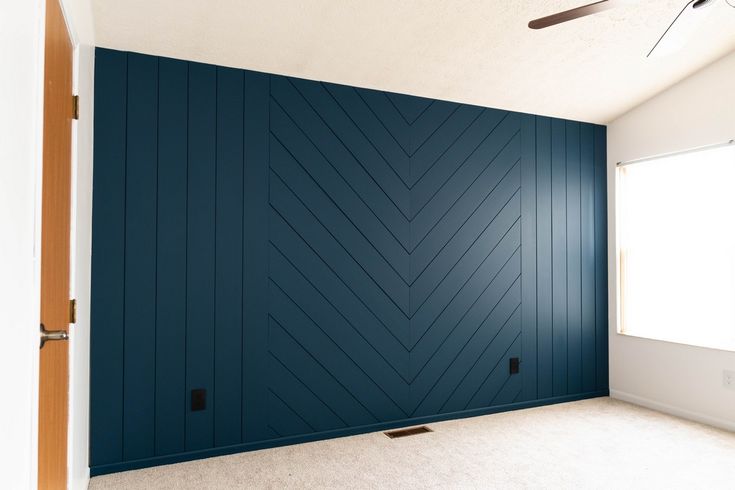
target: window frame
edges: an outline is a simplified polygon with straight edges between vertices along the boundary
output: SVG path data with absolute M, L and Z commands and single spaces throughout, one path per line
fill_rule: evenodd
M 735 139 L 731 139 L 725 142 L 706 145 L 683 150 L 659 154 L 631 160 L 617 162 L 613 168 L 615 187 L 614 199 L 615 235 L 615 276 L 616 282 L 614 291 L 616 302 L 616 324 L 615 333 L 622 336 L 637 338 L 688 346 L 692 347 L 730 352 L 735 352 L 735 343 L 731 346 L 717 346 L 700 343 L 688 342 L 657 335 L 653 332 L 649 335 L 645 335 L 638 331 L 632 333 L 624 329 L 625 317 L 624 313 L 625 303 L 624 279 L 626 262 L 621 244 L 621 238 L 623 227 L 621 223 L 622 214 L 621 183 L 621 169 L 627 166 L 693 153 L 725 147 L 735 147 Z

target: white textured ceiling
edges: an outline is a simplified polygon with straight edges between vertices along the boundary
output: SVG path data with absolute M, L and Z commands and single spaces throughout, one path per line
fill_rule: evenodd
M 685 49 L 670 57 L 646 59 L 645 55 L 687 0 L 623 1 L 618 8 L 539 31 L 526 28 L 531 19 L 588 3 L 592 0 L 250 0 L 93 0 L 96 42 L 99 46 L 211 63 L 519 111 L 600 123 L 609 122 L 629 109 L 714 60 L 735 49 L 735 9 L 719 0 Z

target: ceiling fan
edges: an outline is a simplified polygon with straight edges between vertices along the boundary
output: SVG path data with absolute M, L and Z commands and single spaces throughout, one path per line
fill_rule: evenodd
M 533 20 L 529 22 L 528 26 L 532 29 L 542 29 L 579 18 L 594 14 L 616 7 L 621 2 L 618 0 L 602 0 L 596 2 Z M 672 51 L 680 46 L 683 42 L 683 36 L 684 30 L 681 29 L 677 40 L 668 43 L 668 49 L 663 49 L 666 47 L 663 41 L 666 36 L 673 37 L 671 31 L 674 26 L 682 17 L 686 18 L 686 22 L 680 21 L 678 25 L 685 24 L 690 28 L 693 27 L 692 20 L 698 16 L 689 13 L 715 3 L 715 0 L 690 0 L 686 4 L 664 32 L 648 53 L 646 57 L 650 57 L 658 48 L 657 52 Z

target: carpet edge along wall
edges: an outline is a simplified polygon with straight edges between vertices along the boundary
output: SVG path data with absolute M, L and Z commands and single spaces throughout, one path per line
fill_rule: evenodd
M 95 474 L 407 425 L 607 394 L 606 130 L 603 126 L 100 48 L 96 50 L 91 340 L 90 465 Z M 519 373 L 510 373 L 510 358 L 520 358 Z

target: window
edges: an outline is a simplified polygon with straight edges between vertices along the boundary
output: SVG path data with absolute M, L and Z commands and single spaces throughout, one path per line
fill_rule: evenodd
M 618 225 L 619 235 L 620 333 L 675 342 L 735 351 L 735 145 L 730 144 L 620 165 L 618 169 Z

